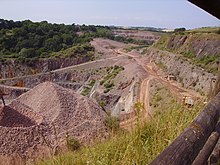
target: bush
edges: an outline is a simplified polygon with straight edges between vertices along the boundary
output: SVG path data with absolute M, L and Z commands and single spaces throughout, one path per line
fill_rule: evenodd
M 100 101 L 99 104 L 102 108 L 106 106 L 106 102 L 104 101 Z
M 67 140 L 67 146 L 70 151 L 74 151 L 80 148 L 80 144 L 79 141 L 74 138 L 72 138 L 68 137 Z
M 115 131 L 119 130 L 119 122 L 117 118 L 112 116 L 108 115 L 105 120 L 104 123 L 105 121 L 106 128 L 107 126 L 110 130 Z
M 106 80 L 102 80 L 101 82 L 100 80 L 100 85 L 103 85 L 105 81 Z
M 174 32 L 183 32 L 187 29 L 183 28 L 178 28 L 174 29 Z
M 88 87 L 84 87 L 82 92 L 80 93 L 84 96 L 87 96 L 90 92 L 91 90 L 92 89 Z
M 104 90 L 104 93 L 107 93 L 112 89 L 108 88 Z
M 109 82 L 103 85 L 105 86 L 103 87 L 111 89 L 113 86 L 114 88 L 114 83 L 110 82 L 112 83 Z

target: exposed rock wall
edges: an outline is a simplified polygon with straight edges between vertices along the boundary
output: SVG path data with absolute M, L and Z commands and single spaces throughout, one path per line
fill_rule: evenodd
M 194 65 L 188 61 L 180 58 L 180 55 L 176 55 L 172 53 L 155 49 L 149 49 L 148 53 L 147 54 L 158 66 L 163 67 L 163 71 L 164 71 L 168 74 L 175 76 L 175 77 L 179 83 L 181 83 L 184 87 L 193 89 L 202 93 L 207 94 L 208 94 L 211 84 L 211 79 L 216 77 L 213 74 L 209 73 L 203 69 Z
M 30 90 L 29 88 L 15 87 L 10 86 L 0 85 L 0 90 L 4 91 L 4 93 L 8 94 L 3 98 L 10 99 L 14 99 L 21 95 L 22 94 Z
M 189 54 L 194 55 L 197 57 L 195 58 L 200 58 L 206 56 L 219 56 L 220 54 L 220 36 L 219 34 L 209 33 L 197 33 L 193 34 L 178 34 L 166 35 L 162 37 L 161 38 L 155 45 L 156 46 L 163 49 L 167 49 L 173 51 L 177 53 Z
M 120 98 L 114 108 L 111 114 L 112 116 L 119 117 L 123 116 L 124 114 L 131 113 L 133 111 L 133 107 L 134 103 L 136 103 L 138 100 L 138 94 L 140 83 L 138 81 L 134 81 L 131 85 L 129 90 L 128 95 L 127 95 L 124 97 L 120 97 Z
M 27 75 L 31 75 L 33 74 L 51 71 L 57 69 L 66 67 L 82 63 L 87 62 L 91 60 L 90 57 L 84 57 L 82 58 L 55 58 L 40 60 L 36 60 L 31 62 L 19 63 L 17 61 L 11 60 L 4 63 L 1 63 L 0 61 L 0 79 L 16 77 Z
M 59 82 L 59 85 L 64 86 L 62 87 L 69 88 L 75 90 L 79 89 L 81 86 L 81 84 L 77 82 L 85 82 L 90 76 L 90 74 L 88 73 L 83 74 L 80 72 L 69 72 L 65 73 L 59 72 L 57 73 L 51 72 L 48 73 L 31 75 L 18 78 L 9 79 L 5 80 L 1 80 L 1 83 L 8 86 L 24 87 L 24 86 L 28 88 L 32 88 L 41 83 L 46 81 Z M 76 82 L 73 81 L 78 81 Z M 67 83 L 68 82 L 70 83 Z

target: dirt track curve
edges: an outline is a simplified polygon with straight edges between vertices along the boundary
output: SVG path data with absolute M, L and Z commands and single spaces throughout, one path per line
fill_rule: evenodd
M 120 49 L 118 49 L 117 52 L 119 54 L 128 56 L 134 59 L 149 75 L 149 76 L 144 79 L 141 83 L 139 96 L 139 100 L 142 104 L 143 102 L 144 110 L 144 114 L 141 115 L 142 120 L 146 120 L 149 118 L 151 118 L 151 112 L 149 96 L 149 81 L 155 79 L 164 85 L 178 100 L 182 100 L 183 95 L 187 95 L 192 97 L 193 98 L 197 98 L 201 97 L 199 94 L 194 91 L 186 89 L 182 87 L 178 86 L 178 84 L 174 82 L 167 81 L 163 76 L 158 74 L 157 70 L 159 69 L 157 67 L 150 59 L 148 63 L 143 63 L 145 62 L 141 59 L 140 55 L 135 55 L 130 53 L 126 53 L 124 52 Z M 135 127 L 137 120 L 137 116 L 134 115 L 129 119 L 120 123 L 120 126 L 128 130 Z

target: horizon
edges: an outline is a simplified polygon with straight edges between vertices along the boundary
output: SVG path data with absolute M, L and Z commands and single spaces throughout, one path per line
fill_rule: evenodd
M 183 27 L 187 29 L 191 29 L 203 27 L 220 27 L 220 20 L 185 0 L 169 0 L 165 1 L 159 0 L 137 0 L 139 1 L 127 0 L 114 1 L 100 0 L 75 0 L 71 1 L 67 0 L 59 1 L 61 0 L 41 0 L 37 1 L 33 0 L 21 0 L 18 2 L 14 0 L 2 0 L 0 3 L 2 7 L 0 14 L 2 19 L 18 21 L 29 20 L 36 22 L 46 21 L 50 23 L 65 24 L 72 24 L 74 23 L 80 25 L 84 24 L 87 25 L 115 26 L 128 27 L 147 27 L 162 28 L 173 29 Z
M 146 26 L 131 26 L 115 25 L 109 25 L 93 24 L 78 24 L 74 22 L 72 23 L 64 23 L 50 22 L 47 20 L 34 21 L 29 19 L 19 20 L 8 19 L 0 18 L 1 19 L 8 20 L 6 21 L 11 21 L 11 20 L 15 22 L 20 21 L 20 22 L 25 21 L 30 21 L 34 23 L 39 23 L 45 21 L 48 23 L 53 24 L 58 24 L 71 25 L 73 24 L 81 26 L 83 25 L 90 26 L 88 25 L 101 26 L 113 27 L 120 28 L 129 28 L 127 29 L 132 28 L 149 28 L 164 29 L 169 29 L 174 30 L 175 28 L 160 27 Z M 193 28 L 191 29 L 207 28 L 218 28 L 218 27 L 220 28 L 219 26 L 215 26 L 216 25 L 212 26 L 206 26 Z M 178 28 L 185 28 L 183 27 L 175 27 Z M 186 29 L 189 30 L 190 30 L 190 29 Z

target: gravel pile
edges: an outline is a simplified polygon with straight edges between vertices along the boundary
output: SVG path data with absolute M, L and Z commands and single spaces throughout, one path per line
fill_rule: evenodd
M 106 114 L 101 107 L 91 100 L 85 97 L 74 92 L 73 90 L 64 88 L 54 83 L 50 82 L 45 82 L 40 84 L 31 90 L 24 94 L 20 96 L 17 100 L 24 104 L 28 106 L 45 119 L 48 124 L 53 125 L 55 131 L 57 135 L 56 136 L 62 141 L 66 135 L 72 136 L 77 139 L 84 143 L 88 143 L 92 141 L 95 137 L 100 135 L 100 133 L 105 133 L 107 129 L 104 123 L 105 118 Z
M 72 137 L 79 140 L 82 144 L 89 144 L 96 138 L 105 137 L 108 133 L 104 122 L 106 114 L 101 107 L 91 100 L 74 92 L 73 90 L 64 88 L 56 84 L 49 82 L 45 82 L 37 86 L 19 97 L 9 105 L 2 108 L 0 108 L 0 156 L 17 154 L 26 159 L 32 159 L 34 154 L 36 157 L 36 149 L 38 153 L 43 153 L 45 149 L 41 151 L 36 148 L 45 148 L 53 154 L 58 146 L 61 148 L 66 147 L 66 137 Z

